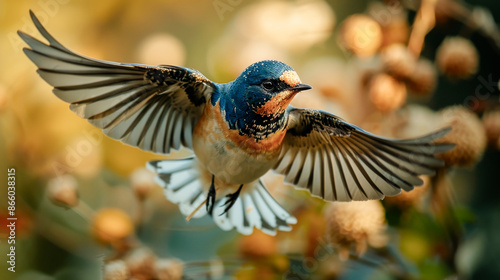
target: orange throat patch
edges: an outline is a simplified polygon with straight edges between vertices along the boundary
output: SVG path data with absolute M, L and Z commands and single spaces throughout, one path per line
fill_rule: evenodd
M 255 112 L 261 115 L 269 116 L 274 115 L 278 115 L 284 112 L 297 92 L 290 90 L 280 92 L 262 106 L 256 109 Z
M 277 115 L 283 113 L 286 109 L 295 95 L 297 94 L 297 91 L 290 90 L 286 90 L 281 92 L 276 95 L 270 100 L 256 110 L 256 113 L 267 116 Z M 298 75 L 295 71 L 290 70 L 283 72 L 279 79 L 284 82 L 292 88 L 301 83 L 301 81 Z
M 256 155 L 269 156 L 273 157 L 278 155 L 281 149 L 281 145 L 286 133 L 286 130 L 280 130 L 270 135 L 264 139 L 258 140 L 248 136 L 239 134 L 238 130 L 231 130 L 220 112 L 220 106 L 218 102 L 214 107 L 208 108 L 206 117 L 213 120 L 221 133 L 223 138 L 230 140 L 234 145 L 249 154 Z M 207 134 L 214 132 L 212 131 L 206 131 Z

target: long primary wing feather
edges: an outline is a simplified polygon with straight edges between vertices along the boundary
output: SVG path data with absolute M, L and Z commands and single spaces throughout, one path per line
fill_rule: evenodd
M 402 188 L 408 191 L 423 183 L 419 175 L 426 174 L 430 175 L 434 174 L 436 169 L 442 166 L 443 162 L 434 155 L 446 151 L 454 146 L 449 144 L 435 144 L 431 142 L 443 136 L 451 130 L 446 128 L 420 138 L 404 140 L 389 139 L 374 135 L 346 122 L 331 114 L 317 110 L 290 108 L 288 126 L 281 153 L 274 167 L 275 171 L 284 175 L 287 182 L 309 190 L 312 194 L 328 200 L 346 201 L 357 200 L 380 199 L 387 195 L 392 196 L 400 193 Z
M 178 149 L 182 146 L 192 148 L 192 129 L 203 111 L 206 102 L 216 89 L 216 85 L 196 70 L 169 65 L 155 66 L 105 61 L 86 57 L 69 50 L 52 37 L 41 24 L 34 14 L 30 12 L 34 25 L 49 44 L 44 43 L 23 32 L 17 32 L 29 47 L 23 50 L 38 68 L 37 72 L 47 83 L 54 87 L 53 93 L 63 101 L 70 103 L 70 109 L 79 116 L 88 120 L 94 126 L 103 129 L 104 133 L 113 138 L 148 151 L 167 154 L 172 148 Z

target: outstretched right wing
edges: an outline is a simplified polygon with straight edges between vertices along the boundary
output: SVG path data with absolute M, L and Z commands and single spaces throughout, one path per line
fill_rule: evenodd
M 37 29 L 49 44 L 44 43 L 20 31 L 19 36 L 31 47 L 23 49 L 25 53 L 37 66 L 39 75 L 49 84 L 54 87 L 53 93 L 62 100 L 71 104 L 69 108 L 79 116 L 86 119 L 95 126 L 102 129 L 106 135 L 147 151 L 166 154 L 173 148 L 178 150 L 181 145 L 192 149 L 192 131 L 206 104 L 216 87 L 213 83 L 196 70 L 174 66 L 152 66 L 111 62 L 89 58 L 75 53 L 60 44 L 46 31 L 34 14 L 30 11 L 31 17 Z
M 383 199 L 386 195 L 390 196 L 399 194 L 402 189 L 408 191 L 423 183 L 419 176 L 423 174 L 432 175 L 440 167 L 444 165 L 443 161 L 434 156 L 439 153 L 445 152 L 453 148 L 454 144 L 436 144 L 432 142 L 450 132 L 450 128 L 446 128 L 417 139 L 401 140 L 379 137 L 350 124 L 331 114 L 317 110 L 290 108 L 287 131 L 279 159 L 274 167 L 275 171 L 285 176 L 285 181 L 299 187 L 309 190 L 312 194 L 331 201 L 355 201 L 375 199 Z

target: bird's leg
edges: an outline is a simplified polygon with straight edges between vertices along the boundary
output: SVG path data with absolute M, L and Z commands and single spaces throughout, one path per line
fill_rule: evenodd
M 216 197 L 216 193 L 214 181 L 215 176 L 213 174 L 212 177 L 211 184 L 210 186 L 207 197 L 206 206 L 207 212 L 211 215 L 212 215 Z
M 237 191 L 231 194 L 229 194 L 225 197 L 228 197 L 227 201 L 221 206 L 226 206 L 223 213 L 221 215 L 225 214 L 234 204 L 238 198 L 240 193 L 243 186 L 243 185 L 244 184 L 240 185 Z

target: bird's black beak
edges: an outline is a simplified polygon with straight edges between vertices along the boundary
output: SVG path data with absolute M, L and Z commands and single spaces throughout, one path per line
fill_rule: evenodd
M 298 91 L 302 91 L 311 89 L 313 88 L 309 85 L 305 84 L 299 84 L 295 85 L 296 86 L 290 88 L 291 90 Z

